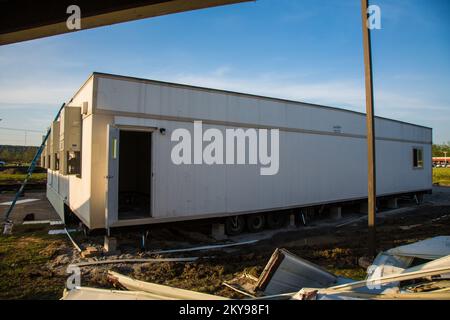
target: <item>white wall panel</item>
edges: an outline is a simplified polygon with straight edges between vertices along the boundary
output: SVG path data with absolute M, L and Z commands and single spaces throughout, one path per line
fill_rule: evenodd
M 141 114 L 145 116 L 158 116 L 186 118 L 198 120 L 208 120 L 234 123 L 251 124 L 272 127 L 287 128 L 297 130 L 309 130 L 333 133 L 337 125 L 343 134 L 358 135 L 365 136 L 365 118 L 363 114 L 332 108 L 311 105 L 303 103 L 287 102 L 280 100 L 202 89 L 179 85 L 170 85 L 156 82 L 129 80 L 125 78 L 98 75 L 97 102 L 97 109 Z M 380 118 L 376 118 L 377 137 L 392 139 L 399 139 L 431 143 L 431 129 Z
M 336 109 L 230 93 L 96 74 L 97 87 L 91 81 L 77 94 L 72 104 L 78 104 L 94 96 L 94 115 L 83 120 L 82 178 L 59 176 L 57 188 L 61 197 L 93 228 L 104 228 L 104 177 L 106 173 L 105 147 L 107 142 L 105 134 L 107 124 L 167 128 L 164 136 L 157 131 L 152 134 L 153 169 L 152 186 L 152 213 L 155 218 L 187 217 L 264 210 L 362 198 L 367 196 L 367 152 L 365 136 L 365 115 Z M 280 165 L 278 174 L 273 176 L 260 176 L 260 165 L 174 165 L 170 158 L 172 147 L 176 144 L 170 140 L 171 133 L 178 128 L 185 128 L 193 132 L 193 120 L 203 120 L 203 132 L 212 126 L 223 131 L 238 124 L 247 127 L 280 127 Z M 389 120 L 377 118 L 376 122 L 377 134 L 377 160 L 378 194 L 388 194 L 431 189 L 431 129 Z M 422 147 L 424 151 L 425 169 L 412 169 L 412 147 Z M 334 134 L 335 126 L 339 126 L 344 135 Z M 310 130 L 318 134 L 305 133 Z
M 367 159 L 365 139 L 287 132 L 280 132 L 280 163 L 279 174 L 272 176 L 260 176 L 260 165 L 174 165 L 170 159 L 171 150 L 175 143 L 170 141 L 170 133 L 177 128 L 184 128 L 193 132 L 193 124 L 185 122 L 161 121 L 155 120 L 156 125 L 167 128 L 167 135 L 160 135 L 157 131 L 153 136 L 153 140 L 156 160 L 154 164 L 154 207 L 153 216 L 157 218 L 252 211 L 362 198 L 367 196 L 367 176 L 366 163 Z M 377 193 L 386 194 L 430 189 L 431 185 L 429 170 L 425 169 L 418 170 L 412 168 L 412 143 L 389 141 L 378 141 L 377 146 L 378 186 Z M 430 156 L 431 149 L 423 144 L 425 157 Z M 224 133 L 226 126 L 214 126 Z M 202 130 L 206 130 L 211 126 L 204 126 Z

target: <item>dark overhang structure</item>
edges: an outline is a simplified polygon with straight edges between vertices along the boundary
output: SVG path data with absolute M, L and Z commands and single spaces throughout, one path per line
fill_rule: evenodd
M 0 45 L 8 44 L 76 31 L 68 28 L 66 23 L 71 14 L 66 12 L 69 6 L 75 5 L 80 8 L 81 18 L 81 30 L 152 17 L 193 10 L 249 1 L 251 0 L 107 0 L 59 0 L 55 1 L 21 0 L 0 0 Z

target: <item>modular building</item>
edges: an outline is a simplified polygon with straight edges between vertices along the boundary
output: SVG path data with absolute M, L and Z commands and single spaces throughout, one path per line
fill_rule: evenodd
M 367 199 L 367 154 L 365 114 L 337 108 L 227 91 L 108 74 L 94 73 L 65 106 L 58 121 L 51 125 L 54 131 L 42 159 L 48 168 L 47 197 L 63 220 L 69 214 L 74 214 L 90 229 L 105 229 L 198 219 L 222 219 L 239 223 L 247 217 L 264 216 L 269 213 L 272 220 L 290 210 L 351 201 L 363 201 Z M 432 128 L 376 117 L 376 135 L 377 195 L 381 197 L 426 193 L 432 190 Z M 270 144 L 270 133 L 267 138 L 268 146 L 263 145 L 259 136 L 258 152 L 266 148 L 267 154 L 278 152 L 277 170 L 263 175 L 261 169 L 268 163 L 252 161 L 251 134 L 244 136 L 245 155 L 241 165 L 219 160 L 212 164 L 197 156 L 198 151 L 206 148 L 213 139 L 206 139 L 195 131 L 195 121 L 201 121 L 202 135 L 208 132 L 223 133 L 223 150 L 214 152 L 229 153 L 226 130 L 241 128 L 245 134 L 251 132 L 278 132 L 278 150 Z M 180 163 L 173 159 L 174 150 L 181 141 L 173 138 L 178 129 L 192 134 L 192 149 L 183 151 L 179 156 L 192 156 L 192 163 Z M 233 150 L 239 151 L 238 141 L 233 138 Z

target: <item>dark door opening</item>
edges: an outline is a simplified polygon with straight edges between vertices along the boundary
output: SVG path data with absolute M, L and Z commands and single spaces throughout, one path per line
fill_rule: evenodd
M 150 203 L 151 201 L 151 132 L 137 131 L 128 131 L 120 130 L 119 159 L 119 185 L 118 218 L 122 220 L 127 219 L 135 219 L 151 217 Z

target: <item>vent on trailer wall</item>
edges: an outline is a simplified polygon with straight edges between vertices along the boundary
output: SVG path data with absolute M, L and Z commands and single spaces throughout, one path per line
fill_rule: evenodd
M 60 165 L 60 170 L 62 174 L 68 174 L 81 175 L 81 132 L 82 128 L 81 111 L 81 107 L 65 107 L 61 112 L 59 133 Z
M 50 169 L 50 155 L 51 153 L 50 148 L 50 144 L 48 138 L 45 145 L 45 150 L 44 148 L 45 154 L 45 167 L 46 169 Z
M 53 170 L 59 170 L 59 147 L 60 129 L 60 125 L 59 121 L 54 121 L 52 124 L 49 138 L 50 150 L 50 169 Z

